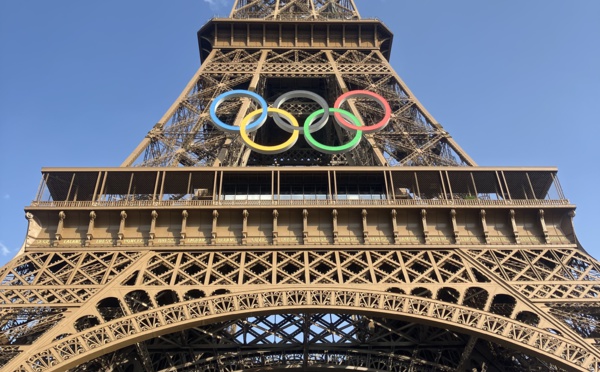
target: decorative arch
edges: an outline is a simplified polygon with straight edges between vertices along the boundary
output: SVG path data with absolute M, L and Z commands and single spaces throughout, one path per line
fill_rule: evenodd
M 206 297 L 206 295 L 204 291 L 197 289 L 191 289 L 184 294 L 184 300 L 187 300 L 198 299 Z
M 216 296 L 223 295 L 231 293 L 230 290 L 224 288 L 220 288 L 212 292 L 211 296 Z
M 521 311 L 516 315 L 515 319 L 520 322 L 534 326 L 537 326 L 540 322 L 540 317 L 536 314 L 532 312 L 528 311 Z
M 510 317 L 516 307 L 517 301 L 513 296 L 506 294 L 496 294 L 493 299 L 490 308 L 490 312 L 501 316 Z
M 405 294 L 405 291 L 398 287 L 391 287 L 387 289 L 386 288 L 386 292 L 400 294 Z
M 463 305 L 468 307 L 473 308 L 480 310 L 484 309 L 486 304 L 489 297 L 488 291 L 479 287 L 471 287 L 466 290 L 465 295 L 463 301 Z
M 128 293 L 123 297 L 125 301 L 128 306 L 131 313 L 136 313 L 146 311 L 154 307 L 151 298 L 146 291 L 142 290 L 135 290 Z
M 414 288 L 411 292 L 411 295 L 423 298 L 432 298 L 432 293 L 429 289 L 421 287 L 416 287 L 418 288 Z
M 25 364 L 37 371 L 63 371 L 108 353 L 152 338 L 203 324 L 244 317 L 254 314 L 278 314 L 317 311 L 350 313 L 411 320 L 461 332 L 477 332 L 477 336 L 513 349 L 521 350 L 566 369 L 582 371 L 600 367 L 600 357 L 590 348 L 574 343 L 563 337 L 518 321 L 479 310 L 431 299 L 394 293 L 344 289 L 323 288 L 312 290 L 299 289 L 251 291 L 189 301 L 144 311 L 98 325 L 49 344 L 45 349 L 39 350 L 26 360 L 15 358 L 13 369 L 23 368 Z
M 121 301 L 114 297 L 108 297 L 101 300 L 97 303 L 96 308 L 98 312 L 105 321 L 109 321 L 123 317 L 125 315 L 122 308 Z
M 99 319 L 95 316 L 91 315 L 86 315 L 77 319 L 74 323 L 74 328 L 79 332 L 81 332 L 87 329 L 93 328 L 101 323 Z
M 459 302 L 460 296 L 460 292 L 457 290 L 453 288 L 447 287 L 443 287 L 438 290 L 436 298 L 444 302 L 457 304 Z
M 155 298 L 156 302 L 159 307 L 164 306 L 166 306 L 180 302 L 179 301 L 179 297 L 177 293 L 175 291 L 171 290 L 163 290 L 156 294 Z

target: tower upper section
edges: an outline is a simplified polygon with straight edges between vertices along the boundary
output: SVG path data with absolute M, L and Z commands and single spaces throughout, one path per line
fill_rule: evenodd
M 280 49 L 329 50 L 351 49 L 356 50 L 378 50 L 389 60 L 393 36 L 391 32 L 381 21 L 373 19 L 361 19 L 353 0 L 236 0 L 229 18 L 213 18 L 198 31 L 198 38 L 201 58 L 203 62 L 214 48 Z
M 229 17 L 210 19 L 198 32 L 201 66 L 178 99 L 125 161 L 122 165 L 165 166 L 337 166 L 441 166 L 476 165 L 473 161 L 423 107 L 389 64 L 393 34 L 380 20 L 361 18 L 353 0 L 235 0 Z M 248 132 L 249 114 L 261 110 L 260 125 Z M 302 127 L 318 116 L 321 109 L 324 118 L 305 135 Z M 273 116 L 274 109 L 284 112 L 293 127 L 294 121 L 303 124 L 290 131 L 280 113 Z M 336 112 L 332 118 L 325 117 L 324 111 Z M 343 115 L 355 120 L 357 124 L 348 123 Z
M 361 19 L 353 0 L 249 0 L 236 0 L 229 18 L 243 19 L 312 20 L 354 20 Z

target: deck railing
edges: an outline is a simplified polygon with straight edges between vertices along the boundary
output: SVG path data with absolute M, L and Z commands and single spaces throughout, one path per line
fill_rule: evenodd
M 336 200 L 330 199 L 324 200 L 308 199 L 306 200 L 163 200 L 159 201 L 145 200 L 91 201 L 33 201 L 30 206 L 44 208 L 106 208 L 117 207 L 121 208 L 152 207 L 196 207 L 219 206 L 321 206 L 325 205 L 338 206 L 454 206 L 558 206 L 571 205 L 568 199 L 529 199 L 507 200 L 466 199 L 388 199 L 370 200 L 366 199 L 350 200 Z

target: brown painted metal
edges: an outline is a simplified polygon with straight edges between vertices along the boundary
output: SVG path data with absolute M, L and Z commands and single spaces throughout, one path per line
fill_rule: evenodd
M 199 32 L 202 65 L 175 103 L 119 168 L 43 168 L 40 190 L 26 210 L 27 238 L 21 252 L 0 271 L 0 366 L 2 371 L 226 371 L 297 368 L 307 371 L 326 368 L 408 371 L 600 370 L 600 351 L 597 347 L 600 287 L 600 264 L 578 244 L 573 225 L 575 207 L 564 195 L 553 167 L 478 167 L 417 100 L 387 62 L 393 36 L 380 21 L 361 19 L 353 0 L 236 0 L 229 18 L 211 20 Z M 394 114 L 388 130 L 369 136 L 351 153 L 333 156 L 318 153 L 301 143 L 283 155 L 265 156 L 250 151 L 237 138 L 212 129 L 207 112 L 211 100 L 222 92 L 240 87 L 261 93 L 270 103 L 288 89 L 312 89 L 332 103 L 337 95 L 351 89 L 370 89 L 389 99 Z M 357 114 L 375 120 L 380 113 L 359 100 L 348 106 Z M 236 124 L 252 105 L 244 101 L 223 113 Z M 301 118 L 313 105 L 297 101 L 287 109 Z M 324 140 L 344 140 L 345 132 L 332 130 L 324 135 Z

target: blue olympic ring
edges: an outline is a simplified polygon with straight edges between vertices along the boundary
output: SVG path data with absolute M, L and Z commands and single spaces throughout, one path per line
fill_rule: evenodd
M 257 130 L 266 122 L 268 115 L 268 105 L 265 99 L 256 93 L 246 90 L 234 90 L 223 93 L 214 99 L 210 106 L 210 117 L 214 125 L 223 130 L 229 132 L 239 133 L 240 128 L 237 126 L 226 124 L 217 117 L 216 112 L 219 105 L 227 99 L 239 97 L 248 97 L 255 100 L 261 107 L 262 112 L 260 116 L 249 124 L 247 128 L 249 132 Z

